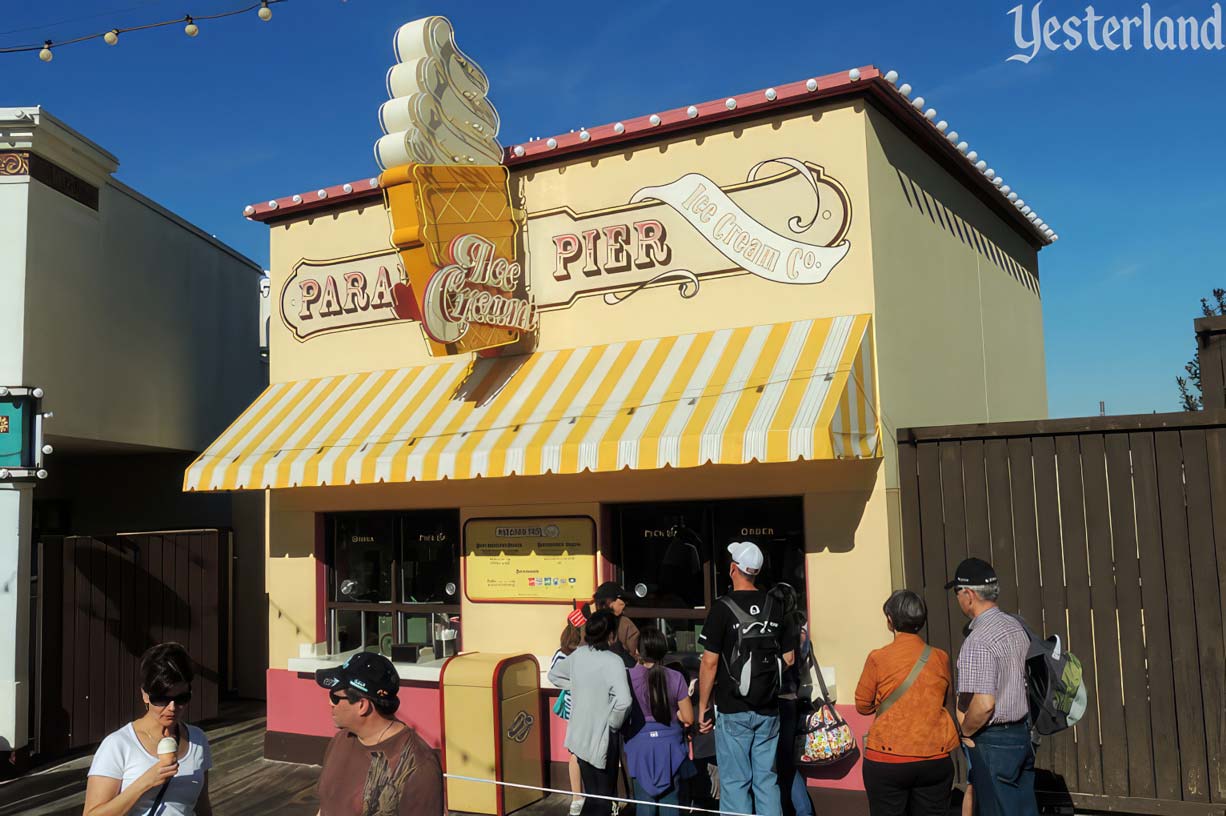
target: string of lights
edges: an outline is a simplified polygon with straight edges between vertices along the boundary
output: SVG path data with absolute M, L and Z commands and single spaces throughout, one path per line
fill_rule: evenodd
M 46 40 L 41 44 L 37 44 L 7 47 L 0 47 L 0 54 L 38 52 L 39 58 L 44 62 L 50 62 L 54 57 L 53 48 L 61 48 L 94 40 L 101 39 L 108 45 L 113 46 L 118 44 L 120 35 L 132 32 L 148 30 L 179 24 L 184 24 L 184 33 L 190 37 L 196 37 L 199 33 L 198 21 L 210 21 L 245 14 L 255 10 L 260 20 L 267 22 L 272 18 L 271 5 L 289 1 L 287 0 L 260 0 L 259 2 L 234 10 L 215 14 L 194 16 L 190 14 L 180 18 L 134 26 L 113 28 L 109 30 L 61 41 Z

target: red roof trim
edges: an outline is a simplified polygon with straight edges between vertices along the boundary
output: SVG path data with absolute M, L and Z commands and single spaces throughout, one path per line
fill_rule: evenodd
M 504 164 L 509 167 L 536 164 L 559 157 L 701 127 L 717 122 L 748 118 L 765 113 L 854 93 L 869 93 L 906 124 L 914 136 L 927 142 L 928 151 L 945 159 L 942 163 L 974 188 L 979 196 L 1040 246 L 1052 243 L 1039 226 L 1027 219 L 912 103 L 889 84 L 873 65 L 680 108 L 676 108 L 615 123 L 512 145 L 505 150 Z M 280 220 L 323 209 L 330 209 L 382 196 L 374 177 L 250 205 L 243 211 L 247 219 L 264 222 Z

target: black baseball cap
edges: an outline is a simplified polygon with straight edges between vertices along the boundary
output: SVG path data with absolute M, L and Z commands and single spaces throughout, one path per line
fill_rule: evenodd
M 399 676 L 390 660 L 380 654 L 371 652 L 359 652 L 349 657 L 340 667 L 316 670 L 315 679 L 318 685 L 324 688 L 335 691 L 351 688 L 373 699 L 385 700 L 398 698 L 399 684 Z
M 609 581 L 601 584 L 596 590 L 593 596 L 593 600 L 614 600 L 619 599 L 628 603 L 630 599 L 624 588 L 616 582 Z
M 995 585 L 998 580 L 997 574 L 991 564 L 979 558 L 971 557 L 962 561 L 955 570 L 955 577 L 944 585 L 946 590 L 956 587 L 960 588 L 971 586 L 977 587 Z

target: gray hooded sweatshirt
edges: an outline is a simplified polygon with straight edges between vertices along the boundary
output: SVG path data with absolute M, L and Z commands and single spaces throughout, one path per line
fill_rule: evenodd
M 572 654 L 556 662 L 548 674 L 549 681 L 559 688 L 569 690 L 571 697 L 571 717 L 567 725 L 565 747 L 579 758 L 597 768 L 605 768 L 611 731 L 621 727 L 632 704 L 632 696 L 624 663 L 618 655 L 608 650 L 594 650 L 585 645 L 575 650 Z

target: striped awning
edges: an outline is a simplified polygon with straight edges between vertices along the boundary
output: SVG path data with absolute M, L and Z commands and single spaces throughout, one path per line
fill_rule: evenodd
M 514 358 L 466 360 L 273 384 L 187 469 L 185 490 L 230 490 L 606 471 L 760 462 L 875 457 L 880 453 L 870 316 L 860 315 L 716 331 L 536 353 Z

